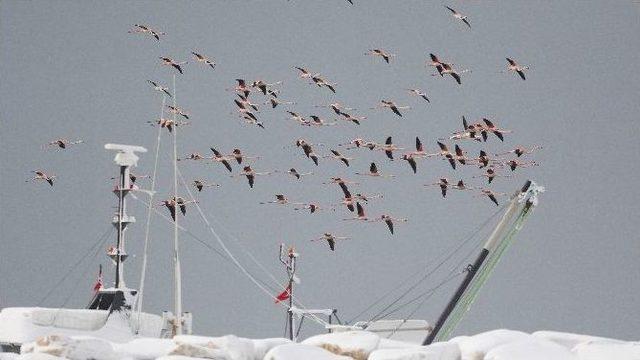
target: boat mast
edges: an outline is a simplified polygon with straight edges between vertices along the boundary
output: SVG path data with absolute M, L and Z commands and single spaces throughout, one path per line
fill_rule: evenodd
M 292 341 L 295 341 L 294 317 L 293 296 L 293 285 L 295 277 L 297 252 L 296 254 L 293 247 L 289 247 L 286 257 L 286 259 L 284 255 L 284 244 L 280 244 L 280 254 L 279 259 L 281 263 L 285 266 L 287 272 L 288 278 L 288 284 L 287 288 L 289 305 L 287 317 L 288 316 L 289 339 Z
M 138 158 L 134 152 L 147 152 L 145 148 L 137 146 L 122 145 L 116 144 L 106 144 L 105 149 L 118 151 L 114 160 L 120 167 L 118 184 L 113 191 L 118 198 L 118 212 L 112 221 L 117 230 L 117 236 L 116 247 L 108 254 L 116 264 L 115 283 L 115 289 L 126 289 L 124 278 L 124 270 L 123 263 L 127 257 L 125 249 L 125 242 L 124 233 L 128 224 L 135 222 L 135 217 L 126 215 L 126 195 L 131 191 L 130 176 L 130 166 L 136 166 Z
M 467 267 L 467 273 L 464 279 L 450 300 L 445 309 L 438 319 L 433 329 L 425 339 L 421 345 L 430 345 L 434 340 L 450 315 L 453 311 L 489 254 L 495 250 L 502 233 L 505 227 L 510 221 L 516 212 L 519 203 L 518 194 L 526 193 L 531 185 L 531 181 L 527 181 L 521 190 L 514 195 L 507 210 L 496 227 L 483 247 L 475 262 Z
M 179 253 L 178 228 L 179 230 L 178 221 L 179 217 L 176 210 L 176 215 L 174 221 L 174 317 L 174 335 L 180 335 L 183 333 L 182 314 L 181 277 L 181 271 Z M 173 114 L 173 162 L 174 184 L 174 205 L 177 211 L 178 209 L 178 197 L 177 193 L 178 189 L 177 170 L 177 134 L 178 128 L 176 120 L 176 111 Z M 176 107 L 176 76 L 174 73 L 173 78 L 173 106 Z

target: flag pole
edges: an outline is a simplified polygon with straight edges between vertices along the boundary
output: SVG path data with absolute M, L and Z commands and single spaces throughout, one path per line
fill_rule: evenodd
M 288 311 L 288 317 L 289 339 L 292 341 L 296 340 L 294 325 L 293 300 L 293 288 L 296 266 L 296 261 L 297 255 L 293 247 L 288 248 L 286 257 L 284 254 L 284 244 L 280 244 L 280 253 L 279 260 L 285 267 L 288 277 L 288 285 L 284 292 L 278 296 L 277 301 L 280 301 L 283 295 L 287 296 L 289 301 Z

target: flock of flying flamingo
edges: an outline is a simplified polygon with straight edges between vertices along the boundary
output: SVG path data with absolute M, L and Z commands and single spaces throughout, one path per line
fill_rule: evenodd
M 518 169 L 539 165 L 534 161 L 519 160 L 538 150 L 542 146 L 518 147 L 507 151 L 490 154 L 484 149 L 474 156 L 464 150 L 463 141 L 486 143 L 493 138 L 504 141 L 504 137 L 513 131 L 497 126 L 495 121 L 484 117 L 471 123 L 462 115 L 462 127 L 450 133 L 449 137 L 437 139 L 438 150 L 433 152 L 426 150 L 419 137 L 415 137 L 415 145 L 408 149 L 396 145 L 390 135 L 380 142 L 358 138 L 333 146 L 326 144 L 316 144 L 304 138 L 295 139 L 292 144 L 317 167 L 325 159 L 339 162 L 349 169 L 357 158 L 351 154 L 356 151 L 380 151 L 382 156 L 378 162 L 398 160 L 406 161 L 412 173 L 417 175 L 419 163 L 432 159 L 446 160 L 453 170 L 460 166 L 472 166 L 482 170 L 472 178 L 486 179 L 487 185 L 497 178 L 505 178 L 513 176 L 502 172 L 508 168 L 512 173 Z M 316 106 L 328 108 L 336 115 L 337 119 L 328 119 L 316 114 L 306 117 L 291 109 L 297 102 L 283 100 L 280 96 L 279 81 L 269 83 L 262 80 L 249 81 L 238 78 L 235 85 L 227 90 L 235 93 L 233 100 L 239 120 L 266 129 L 266 124 L 259 119 L 261 105 L 269 106 L 274 112 L 280 106 L 289 119 L 302 126 L 311 127 L 320 127 L 344 124 L 360 125 L 368 118 L 337 102 Z M 340 187 L 341 199 L 338 203 L 327 203 L 292 201 L 283 194 L 275 194 L 274 200 L 259 202 L 264 205 L 292 206 L 294 210 L 305 211 L 314 214 L 321 210 L 337 211 L 343 208 L 354 215 L 341 220 L 371 223 L 384 222 L 390 234 L 394 234 L 396 224 L 409 221 L 386 213 L 371 217 L 365 212 L 365 205 L 371 200 L 384 198 L 383 194 L 352 193 L 352 188 L 360 183 L 339 177 L 333 177 L 325 184 L 335 184 Z M 260 159 L 259 155 L 246 155 L 238 147 L 227 153 L 211 146 L 209 155 L 193 152 L 176 160 L 217 163 L 224 167 L 231 177 L 245 177 L 250 189 L 257 185 L 257 177 L 283 173 L 299 180 L 306 176 L 312 176 L 314 172 L 300 172 L 293 167 L 288 170 L 256 171 L 247 161 Z M 469 186 L 463 180 L 451 181 L 442 176 L 437 182 L 424 184 L 425 188 L 439 188 L 444 199 L 450 190 L 475 192 L 477 196 L 486 197 L 497 206 L 499 196 L 507 195 L 484 187 Z M 462 75 L 471 71 L 454 69 L 454 64 L 430 53 L 425 65 L 435 68 L 436 72 L 430 75 L 444 77 L 449 74 L 458 85 L 462 84 Z M 166 111 L 181 120 L 161 117 L 147 123 L 172 131 L 175 127 L 189 124 L 190 114 L 183 108 L 166 105 Z M 291 66 L 301 80 L 336 94 L 337 84 L 329 81 L 322 75 L 301 66 Z M 177 208 L 182 215 L 186 215 L 187 205 L 198 201 L 171 197 L 156 205 L 166 207 L 174 221 Z M 399 117 L 412 108 L 390 99 L 382 99 L 369 110 L 386 109 Z M 392 179 L 398 175 L 381 171 L 375 161 L 370 163 L 366 172 L 353 172 L 359 178 L 381 178 Z M 147 25 L 135 24 L 128 32 L 132 34 L 144 34 L 159 42 L 165 34 Z M 72 141 L 62 138 L 51 141 L 43 146 L 48 149 L 67 150 L 73 146 L 84 144 L 83 140 Z M 365 55 L 379 58 L 389 65 L 397 55 L 382 49 L 368 49 Z M 159 57 L 162 65 L 166 65 L 179 74 L 183 74 L 188 61 L 176 61 L 168 57 Z M 508 56 L 506 71 L 516 73 L 523 81 L 529 66 L 522 66 Z M 336 242 L 351 238 L 325 233 L 312 241 L 326 241 L 331 251 L 335 250 Z M 43 181 L 53 186 L 56 175 L 38 169 L 28 181 Z M 217 65 L 215 61 L 199 52 L 192 51 L 193 60 L 214 71 Z M 202 179 L 194 179 L 191 184 L 199 192 L 221 185 Z M 151 80 L 147 80 L 152 89 L 168 97 L 173 97 L 169 88 Z M 468 17 L 445 5 L 455 18 L 471 29 Z M 419 89 L 405 89 L 412 95 L 430 103 L 427 93 Z M 130 180 L 133 187 L 137 179 L 148 176 L 131 174 Z M 237 173 L 233 173 L 234 162 L 242 169 Z M 329 150 L 326 154 L 320 153 L 318 148 L 325 148 Z M 255 96 L 263 96 L 262 100 L 254 102 Z M 452 148 L 446 141 L 454 142 Z

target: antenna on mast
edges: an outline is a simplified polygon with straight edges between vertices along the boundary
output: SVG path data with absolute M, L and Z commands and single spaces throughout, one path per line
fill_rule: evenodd
M 114 188 L 113 192 L 118 198 L 118 211 L 112 221 L 117 230 L 117 238 L 116 247 L 111 249 L 108 254 L 116 264 L 115 285 L 116 289 L 125 289 L 123 262 L 128 258 L 125 250 L 124 233 L 128 224 L 135 222 L 135 217 L 126 215 L 126 202 L 125 197 L 132 189 L 130 182 L 130 166 L 137 166 L 138 156 L 134 153 L 138 152 L 143 153 L 148 151 L 144 147 L 127 145 L 113 144 L 106 144 L 104 149 L 117 151 L 114 161 L 120 168 L 118 185 Z
M 284 292 L 283 292 L 276 297 L 276 302 L 277 302 L 289 299 L 288 315 L 287 313 L 288 319 L 289 339 L 295 342 L 296 335 L 294 328 L 294 312 L 295 310 L 293 306 L 293 284 L 295 280 L 296 262 L 298 255 L 292 245 L 290 246 L 285 255 L 284 248 L 284 244 L 280 244 L 279 260 L 285 267 L 288 277 L 288 285 Z

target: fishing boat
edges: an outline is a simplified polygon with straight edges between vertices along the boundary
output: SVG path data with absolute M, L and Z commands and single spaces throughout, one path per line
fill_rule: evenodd
M 102 268 L 94 289 L 95 293 L 85 309 L 48 308 L 34 307 L 4 308 L 0 312 L 0 345 L 3 352 L 18 352 L 23 343 L 35 341 L 38 337 L 54 334 L 63 335 L 83 335 L 97 337 L 116 342 L 127 342 L 136 337 L 170 337 L 178 331 L 191 334 L 191 313 L 181 313 L 179 325 L 171 312 L 167 311 L 160 315 L 135 310 L 136 305 L 140 305 L 141 294 L 137 289 L 129 288 L 125 282 L 124 264 L 128 256 L 125 247 L 125 230 L 136 221 L 135 217 L 128 215 L 126 197 L 131 191 L 142 191 L 130 181 L 131 167 L 136 166 L 138 159 L 137 153 L 143 153 L 147 151 L 144 147 L 113 144 L 106 144 L 104 149 L 116 151 L 115 161 L 119 168 L 118 182 L 114 187 L 113 192 L 118 198 L 117 211 L 111 222 L 116 229 L 116 243 L 107 250 L 107 256 L 113 261 L 115 272 L 114 286 L 106 288 L 102 285 Z
M 46 308 L 36 307 L 6 308 L 0 311 L 0 345 L 3 351 L 18 351 L 22 343 L 34 341 L 39 337 L 52 334 L 93 336 L 116 342 L 126 342 L 137 337 L 169 337 L 192 332 L 192 313 L 182 311 L 180 255 L 178 237 L 179 232 L 178 215 L 173 218 L 174 239 L 173 260 L 174 284 L 174 308 L 159 315 L 142 312 L 150 219 L 153 208 L 152 202 L 154 190 L 161 130 L 159 126 L 156 147 L 156 163 L 150 189 L 141 189 L 131 181 L 131 168 L 137 165 L 139 158 L 136 154 L 148 152 L 144 147 L 130 145 L 106 144 L 104 149 L 116 152 L 114 160 L 119 169 L 117 183 L 112 190 L 118 200 L 117 211 L 112 220 L 116 233 L 116 242 L 106 253 L 114 264 L 115 280 L 112 287 L 104 288 L 100 279 L 95 289 L 95 294 L 85 309 Z M 287 252 L 280 246 L 280 260 L 286 269 L 287 279 L 283 292 L 279 294 L 259 280 L 238 261 L 212 226 L 183 180 L 183 184 L 202 219 L 224 252 L 225 258 L 272 300 L 276 300 L 286 312 L 288 337 L 296 342 L 304 319 L 315 321 L 327 332 L 367 330 L 389 339 L 425 344 L 448 339 L 477 296 L 479 291 L 538 203 L 538 195 L 545 189 L 528 180 L 494 216 L 502 215 L 473 263 L 466 265 L 461 272 L 457 263 L 451 271 L 465 276 L 441 315 L 433 325 L 424 320 L 411 318 L 415 310 L 405 319 L 388 319 L 399 309 L 418 302 L 417 310 L 444 282 L 408 301 L 401 302 L 413 289 L 446 262 L 440 262 L 406 291 L 388 301 L 387 305 L 366 321 L 357 321 L 358 317 L 390 297 L 398 287 L 376 300 L 355 318 L 345 322 L 339 321 L 337 309 L 311 309 L 303 305 L 294 295 L 294 287 L 298 280 L 295 273 L 298 255 L 291 247 Z M 136 218 L 127 214 L 127 196 L 133 193 L 149 194 L 144 256 L 139 290 L 128 287 L 125 282 L 124 264 L 128 257 L 125 246 L 125 234 Z M 173 200 L 178 200 L 178 177 L 182 178 L 177 165 L 177 127 L 173 128 Z M 251 255 L 251 259 L 264 270 L 263 266 Z M 451 276 L 445 282 L 453 281 L 458 276 Z M 175 107 L 175 75 L 173 103 Z M 164 109 L 166 97 L 161 103 Z M 451 257 L 445 253 L 445 260 Z M 409 279 L 416 278 L 414 273 Z M 459 251 L 459 246 L 452 253 Z

